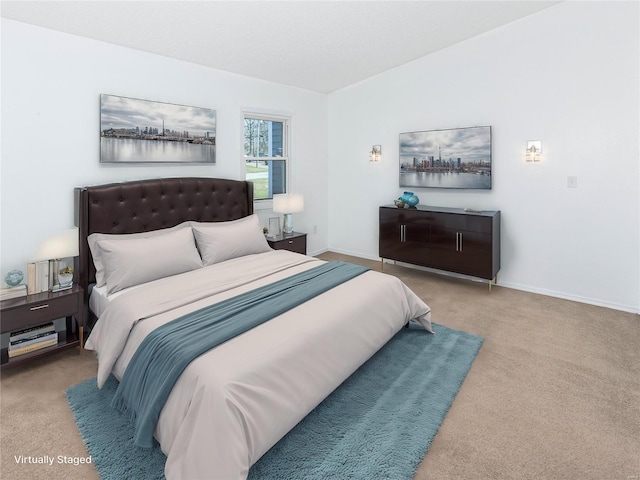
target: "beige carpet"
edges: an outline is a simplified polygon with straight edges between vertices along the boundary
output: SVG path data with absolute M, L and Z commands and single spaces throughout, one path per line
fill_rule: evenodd
M 431 306 L 434 322 L 484 336 L 485 342 L 464 384 L 417 474 L 415 479 L 640 479 L 640 319 L 637 315 L 496 287 L 490 295 L 486 284 L 385 264 L 384 271 L 398 276 Z M 88 455 L 64 396 L 65 388 L 96 375 L 96 363 L 92 353 L 67 351 L 21 368 L 3 372 L 0 384 L 1 479 L 94 479 L 99 477 L 91 465 L 58 464 L 58 456 L 76 458 Z M 54 466 L 16 463 L 15 455 L 54 457 Z M 326 259 L 340 258 L 380 268 L 380 263 L 324 253 Z

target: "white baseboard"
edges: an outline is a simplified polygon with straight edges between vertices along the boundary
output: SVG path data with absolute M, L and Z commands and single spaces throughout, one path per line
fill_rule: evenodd
M 504 287 L 528 292 L 571 301 L 622 311 L 636 314 L 640 314 L 640 306 L 634 306 L 615 303 L 593 298 L 561 292 L 522 285 L 509 282 L 501 282 L 497 285 Z
M 331 252 L 352 256 L 369 260 L 379 261 L 382 259 L 378 256 L 371 256 L 363 254 L 359 252 L 355 252 L 341 249 L 332 248 L 329 248 L 324 251 L 327 252 Z
M 518 290 L 581 303 L 637 314 L 640 314 L 640 305 L 635 306 L 615 303 L 597 299 L 561 292 L 508 282 L 503 282 L 499 276 L 499 281 L 496 286 Z M 478 282 L 488 282 L 485 280 L 458 274 L 401 262 L 396 264 L 409 268 L 446 275 Z M 323 253 L 328 251 L 370 260 L 381 261 L 380 257 L 376 257 L 367 255 L 357 252 L 340 249 L 328 248 Z
M 327 252 L 331 250 L 327 249 L 322 249 L 320 250 L 311 252 L 307 252 L 307 255 L 310 256 L 317 256 Z

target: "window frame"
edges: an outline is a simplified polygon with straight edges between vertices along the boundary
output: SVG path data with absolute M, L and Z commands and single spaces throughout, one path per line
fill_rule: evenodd
M 285 168 L 285 178 L 284 193 L 290 192 L 291 164 L 291 137 L 290 132 L 291 116 L 276 113 L 262 112 L 248 109 L 243 111 L 241 120 L 242 122 L 242 150 L 243 178 L 247 181 L 247 173 L 246 166 L 248 161 L 280 161 L 284 162 Z M 249 156 L 245 155 L 245 119 L 254 119 L 275 122 L 279 122 L 283 124 L 283 140 L 282 142 L 283 154 L 278 156 L 262 157 Z M 259 210 L 272 209 L 272 198 L 258 199 L 254 197 L 254 209 Z

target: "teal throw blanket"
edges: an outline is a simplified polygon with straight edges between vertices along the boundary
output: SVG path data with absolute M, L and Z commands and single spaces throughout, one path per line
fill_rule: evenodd
M 144 339 L 130 361 L 112 401 L 113 407 L 130 415 L 135 425 L 135 444 L 150 449 L 153 445 L 153 436 L 160 413 L 175 383 L 186 367 L 199 356 L 220 344 L 291 309 L 320 294 L 367 271 L 364 267 L 342 262 L 327 262 L 325 264 L 190 313 L 157 328 Z

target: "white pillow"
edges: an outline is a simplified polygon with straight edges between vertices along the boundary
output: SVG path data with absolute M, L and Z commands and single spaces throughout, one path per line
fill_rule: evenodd
M 233 221 L 207 223 L 195 222 L 191 223 L 199 252 L 205 266 L 246 255 L 266 252 L 271 250 L 262 231 L 258 218 L 256 214 Z
M 184 228 L 153 237 L 115 240 L 111 239 L 100 240 L 96 243 L 102 252 L 107 290 L 109 295 L 128 287 L 197 269 L 203 266 L 195 244 L 191 229 Z
M 102 252 L 98 245 L 98 241 L 107 239 L 112 240 L 128 240 L 140 238 L 148 238 L 166 234 L 166 233 L 184 228 L 190 227 L 190 222 L 184 222 L 173 227 L 157 230 L 132 234 L 109 234 L 95 233 L 88 236 L 87 241 L 92 254 L 93 261 L 96 271 L 96 287 L 100 287 L 106 285 L 104 262 Z

